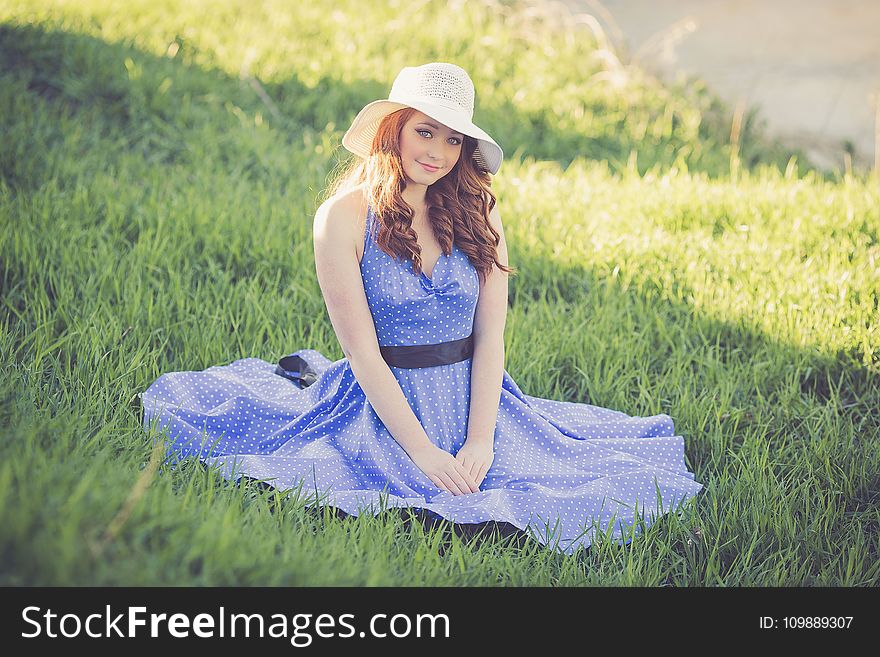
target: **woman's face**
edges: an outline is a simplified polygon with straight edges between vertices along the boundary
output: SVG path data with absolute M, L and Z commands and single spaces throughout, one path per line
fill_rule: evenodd
M 461 154 L 464 138 L 462 134 L 454 131 L 425 114 L 417 111 L 410 118 L 403 127 L 400 138 L 401 160 L 406 175 L 413 183 L 430 185 L 449 173 L 457 162 Z M 422 165 L 431 165 L 433 169 Z

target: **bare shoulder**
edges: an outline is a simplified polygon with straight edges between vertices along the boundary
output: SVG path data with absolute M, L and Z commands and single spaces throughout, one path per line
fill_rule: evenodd
M 324 201 L 315 213 L 314 231 L 315 240 L 327 239 L 338 244 L 348 244 L 354 247 L 359 261 L 363 252 L 363 237 L 366 215 L 366 199 L 361 185 L 333 196 Z
M 505 233 L 503 227 L 499 207 L 497 202 L 489 214 L 489 222 L 492 228 L 498 233 L 499 241 L 497 247 L 497 254 L 499 261 L 505 266 L 509 266 L 508 257 L 509 257 Z
M 503 235 L 503 228 L 502 226 L 501 215 L 497 201 L 495 205 L 489 214 L 489 222 L 492 227 L 497 231 Z

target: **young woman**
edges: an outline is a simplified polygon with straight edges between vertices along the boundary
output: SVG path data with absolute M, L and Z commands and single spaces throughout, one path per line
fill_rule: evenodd
M 253 357 L 201 371 L 165 373 L 142 394 L 145 424 L 155 419 L 170 430 L 172 456 L 197 456 L 235 481 L 243 476 L 265 480 L 277 488 L 316 493 L 310 503 L 331 505 L 353 515 L 409 506 L 464 525 L 492 521 L 511 524 L 567 554 L 591 544 L 593 529 L 619 537 L 632 529 L 639 514 L 647 525 L 703 489 L 686 467 L 683 442 L 668 415 L 640 417 L 587 404 L 537 398 L 523 393 L 504 368 L 504 332 L 510 269 L 501 215 L 489 185 L 504 156 L 496 142 L 473 122 L 474 86 L 466 71 L 450 63 L 433 63 L 401 70 L 388 98 L 364 106 L 343 138 L 343 145 L 358 157 L 316 213 L 314 224 L 315 261 L 320 288 L 345 358 L 332 362 L 318 351 L 304 348 L 280 360 L 279 367 Z

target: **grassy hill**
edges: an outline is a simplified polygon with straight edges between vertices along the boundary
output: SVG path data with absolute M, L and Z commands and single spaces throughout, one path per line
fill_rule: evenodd
M 706 89 L 666 89 L 636 70 L 619 70 L 600 39 L 584 28 L 553 24 L 512 3 L 448 2 L 126 2 L 0 2 L 0 365 L 7 374 L 0 382 L 0 512 L 3 584 L 411 584 L 876 585 L 878 581 L 880 389 L 880 189 L 875 178 L 828 176 L 764 139 L 751 119 L 732 148 L 729 111 Z M 252 355 L 269 361 L 306 346 L 342 358 L 315 278 L 310 221 L 332 170 L 347 156 L 339 140 L 360 107 L 386 95 L 401 66 L 451 60 L 470 71 L 477 89 L 476 120 L 505 148 L 505 161 L 495 183 L 513 265 L 522 273 L 511 281 L 505 367 L 528 394 L 600 405 L 639 415 L 669 412 L 686 441 L 689 464 L 705 487 L 688 518 L 666 517 L 628 547 L 599 543 L 577 558 L 562 558 L 545 550 L 451 540 L 449 550 L 438 549 L 442 536 L 391 518 L 320 518 L 258 487 L 229 485 L 198 468 L 153 471 L 150 439 L 141 429 L 136 395 L 164 371 L 201 369 Z

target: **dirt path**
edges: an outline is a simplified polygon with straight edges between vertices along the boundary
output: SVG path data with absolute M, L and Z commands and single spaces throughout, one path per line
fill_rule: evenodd
M 562 0 L 570 10 L 595 15 L 613 42 L 621 45 L 637 62 L 668 80 L 681 73 L 701 76 L 719 95 L 733 105 L 740 101 L 757 107 L 769 130 L 788 143 L 802 147 L 820 167 L 843 168 L 847 141 L 854 150 L 853 165 L 860 169 L 874 166 L 876 113 L 880 90 L 880 0 L 613 0 Z

